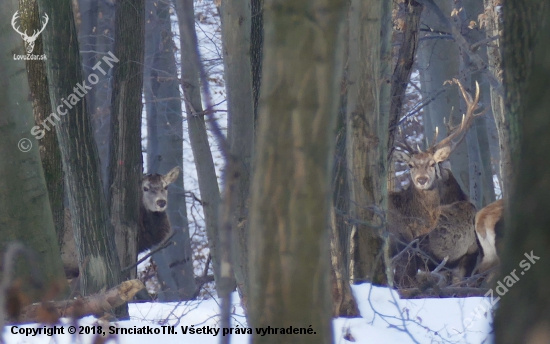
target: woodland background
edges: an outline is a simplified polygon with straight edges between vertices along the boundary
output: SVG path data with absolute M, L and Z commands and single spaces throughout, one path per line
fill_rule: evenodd
M 547 209 L 550 181 L 548 161 L 550 90 L 549 5 L 543 0 L 415 0 L 315 0 L 298 2 L 290 0 L 172 1 L 150 0 L 8 0 L 0 4 L 0 36 L 5 45 L 0 64 L 0 196 L 0 242 L 4 251 L 16 240 L 33 251 L 36 258 L 16 260 L 13 276 L 5 276 L 7 258 L 3 258 L 2 304 L 11 285 L 17 281 L 26 302 L 42 300 L 45 294 L 60 299 L 69 295 L 63 281 L 55 294 L 48 285 L 64 278 L 58 249 L 69 218 L 79 249 L 80 293 L 88 296 L 132 278 L 147 280 L 156 300 L 163 302 L 206 297 L 215 291 L 221 299 L 221 327 L 229 321 L 231 292 L 237 287 L 251 327 L 312 325 L 319 331 L 302 342 L 331 342 L 331 317 L 359 315 L 349 283 L 387 284 L 382 252 L 388 191 L 407 186 L 406 168 L 389 159 L 400 129 L 412 141 L 424 146 L 437 128 L 443 132 L 447 122 L 458 123 L 464 111 L 457 88 L 445 82 L 457 77 L 470 91 L 478 80 L 487 114 L 477 118 L 464 143 L 451 156 L 451 170 L 478 209 L 503 196 L 506 206 L 506 247 L 501 268 L 505 274 L 516 266 L 525 252 L 535 251 L 542 260 L 501 302 L 495 319 L 496 343 L 550 343 L 548 280 L 545 267 L 548 258 L 550 214 Z M 169 217 L 176 234 L 171 245 L 152 254 L 152 264 L 137 273 L 135 243 L 142 173 L 165 173 L 177 164 L 184 172 L 169 189 Z M 25 154 L 16 145 L 36 123 L 45 122 L 55 106 L 93 72 L 101 79 L 75 107 Z M 47 61 L 14 61 L 13 54 L 23 54 L 24 44 L 10 24 L 15 10 L 21 12 L 21 27 L 28 32 L 41 29 L 44 12 L 50 22 L 36 41 L 34 54 L 47 54 Z M 92 68 L 111 51 L 120 61 L 104 75 Z M 254 342 L 278 341 L 278 337 L 257 337 Z M 125 317 L 127 306 L 116 308 L 115 315 Z M 37 288 L 34 271 L 40 271 L 43 279 Z

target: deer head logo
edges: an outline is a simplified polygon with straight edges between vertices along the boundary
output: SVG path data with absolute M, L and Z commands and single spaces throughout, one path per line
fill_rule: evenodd
M 34 48 L 35 42 L 39 34 L 43 32 L 47 24 L 49 19 L 46 13 L 44 13 L 44 20 L 42 24 L 42 28 L 38 32 L 35 30 L 31 36 L 27 36 L 26 32 L 21 32 L 18 25 L 16 28 L 16 22 L 19 17 L 19 11 L 16 11 L 12 18 L 12 23 L 11 21 L 12 26 L 16 32 L 20 34 L 23 39 L 25 43 L 26 50 L 28 54 L 31 54 Z

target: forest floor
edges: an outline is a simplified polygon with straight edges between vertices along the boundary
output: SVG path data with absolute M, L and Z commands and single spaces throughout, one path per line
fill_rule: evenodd
M 369 284 L 351 286 L 358 302 L 362 317 L 353 319 L 339 318 L 333 320 L 334 343 L 382 344 L 389 343 L 446 343 L 485 344 L 493 342 L 492 327 L 492 314 L 481 297 L 401 300 L 395 291 L 382 287 L 373 287 Z M 219 316 L 219 306 L 216 298 L 178 303 L 130 303 L 129 310 L 131 320 L 107 324 L 101 327 L 104 332 L 127 329 L 134 331 L 145 331 L 145 334 L 122 334 L 114 335 L 106 343 L 153 343 L 170 344 L 181 343 L 216 344 L 224 333 L 218 328 Z M 68 334 L 69 326 L 76 325 L 67 320 L 63 321 L 63 334 L 55 334 L 51 336 L 40 334 L 32 336 L 31 329 L 45 329 L 41 324 L 30 324 L 17 327 L 5 326 L 3 337 L 6 344 L 87 343 L 103 343 L 92 333 L 98 324 L 96 319 L 90 316 L 79 320 L 77 326 L 77 332 L 87 332 L 91 334 Z M 243 311 L 239 304 L 238 294 L 233 293 L 234 304 L 232 344 L 246 344 L 250 339 Z M 191 329 L 210 332 L 203 334 L 191 334 Z M 474 310 L 479 306 L 480 312 L 475 316 Z M 172 327 L 175 333 L 167 333 Z M 29 332 L 29 336 L 24 335 L 25 330 Z M 280 343 L 286 342 L 283 336 Z M 187 334 L 182 333 L 187 327 Z M 279 336 L 280 334 L 265 334 Z

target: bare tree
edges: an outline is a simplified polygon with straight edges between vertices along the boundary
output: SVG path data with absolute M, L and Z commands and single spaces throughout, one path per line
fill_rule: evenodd
M 115 233 L 115 241 L 120 262 L 122 267 L 126 267 L 135 263 L 137 257 L 136 240 L 139 223 L 140 192 L 142 175 L 141 128 L 143 66 L 144 44 L 144 19 L 145 9 L 144 0 L 126 0 L 120 2 L 116 10 L 115 37 L 116 46 L 115 53 L 121 62 L 114 68 L 111 126 L 109 177 L 109 195 L 110 215 Z M 135 278 L 135 268 L 130 273 L 130 278 Z
M 345 1 L 332 1 L 320 0 L 307 2 L 285 1 L 266 1 L 264 8 L 265 38 L 257 149 L 255 153 L 255 166 L 251 204 L 249 260 L 253 262 L 250 266 L 250 324 L 254 327 L 300 327 L 306 329 L 310 326 L 312 334 L 292 337 L 295 343 L 332 343 L 330 291 L 329 284 L 329 243 L 328 230 L 331 164 L 334 144 L 333 133 L 337 110 L 343 53 L 342 48 L 343 20 L 345 16 Z M 280 343 L 280 337 L 253 335 L 253 343 Z
M 144 72 L 144 88 L 146 104 L 148 133 L 147 142 L 147 168 L 149 173 L 166 173 L 175 166 L 180 166 L 183 170 L 183 120 L 181 108 L 181 98 L 175 58 L 175 46 L 171 32 L 170 7 L 170 0 L 155 1 L 149 0 L 146 3 L 146 12 L 149 18 L 146 27 L 145 61 Z M 175 233 L 173 239 L 176 243 L 155 254 L 153 259 L 157 266 L 157 270 L 162 290 L 158 297 L 162 300 L 179 300 L 191 298 L 195 292 L 195 288 L 191 250 L 183 178 L 183 172 L 172 185 L 168 197 L 168 214 L 171 226 Z
M 38 142 L 40 149 L 39 149 L 51 207 L 58 243 L 61 248 L 66 228 L 65 223 L 64 188 L 62 164 L 60 149 L 57 141 L 56 128 L 52 126 L 50 131 L 46 132 L 43 138 Z M 45 66 L 45 61 L 37 60 L 27 60 L 26 64 L 28 80 L 33 102 L 33 111 L 35 119 L 35 124 L 39 124 L 47 120 L 48 116 L 52 113 L 51 108 L 47 78 Z M 35 0 L 20 1 L 21 24 L 23 29 L 27 32 L 31 32 L 40 30 L 42 23 L 40 14 L 39 16 L 38 5 Z M 38 55 L 43 55 L 42 37 L 38 36 L 35 44 L 34 53 Z
M 0 118 L 0 188 L 0 223 L 1 236 L 0 249 L 3 253 L 12 241 L 18 241 L 38 254 L 35 263 L 48 283 L 64 278 L 47 189 L 36 140 L 31 137 L 30 131 L 34 122 L 32 114 L 31 103 L 28 98 L 29 86 L 25 74 L 25 64 L 21 61 L 14 61 L 13 54 L 23 55 L 23 40 L 13 32 L 10 26 L 6 24 L 6 29 L 0 31 L 0 37 L 7 51 L 14 52 L 0 56 L 0 78 L 5 88 L 0 101 L 0 110 L 2 114 Z M 9 1 L 0 3 L 0 16 L 5 23 L 11 22 L 13 14 L 18 10 L 16 2 Z M 28 264 L 17 264 L 16 277 L 35 274 Z M 32 301 L 38 301 L 39 295 L 29 295 Z M 9 263 L 5 262 L 2 255 L 2 265 L 5 269 Z M 5 311 L 2 307 L 2 318 Z M 8 278 L 4 273 L 2 278 Z
M 386 282 L 384 262 L 380 257 L 384 243 L 382 237 L 384 222 L 383 212 L 387 207 L 387 148 L 389 96 L 391 75 L 384 74 L 385 65 L 390 63 L 390 59 L 385 58 L 383 48 L 385 36 L 389 40 L 390 24 L 390 2 L 374 0 L 372 1 L 352 1 L 349 10 L 349 37 L 347 119 L 347 156 L 350 205 L 350 214 L 354 222 L 351 232 L 351 277 L 354 282 L 369 280 L 377 284 Z M 381 37 L 381 32 L 386 34 Z
M 181 58 L 182 71 L 181 80 L 185 103 L 190 142 L 197 171 L 200 195 L 205 218 L 206 231 L 214 275 L 216 283 L 220 280 L 220 269 L 218 223 L 220 192 L 212 155 L 209 144 L 201 98 L 199 77 L 201 68 L 195 62 L 199 61 L 194 11 L 193 0 L 174 0 L 175 7 L 177 15 L 180 34 Z
M 96 292 L 105 287 L 111 287 L 120 283 L 120 267 L 113 238 L 114 232 L 109 220 L 107 204 L 102 189 L 98 153 L 93 137 L 91 125 L 86 105 L 85 88 L 93 86 L 98 80 L 90 76 L 83 80 L 74 18 L 70 0 L 38 0 L 40 13 L 53 14 L 48 25 L 43 33 L 44 52 L 47 56 L 46 66 L 51 105 L 56 108 L 55 119 L 59 118 L 56 129 L 58 141 L 60 146 L 66 185 L 70 191 L 68 195 L 71 222 L 79 254 L 80 285 L 82 296 Z M 107 69 L 119 60 L 112 54 L 100 62 L 99 67 Z M 84 89 L 78 92 L 78 84 Z

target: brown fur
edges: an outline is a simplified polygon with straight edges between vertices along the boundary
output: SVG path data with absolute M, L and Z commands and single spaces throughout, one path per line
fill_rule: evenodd
M 411 241 L 418 238 L 420 243 L 419 247 L 436 261 L 441 262 L 445 256 L 450 256 L 445 267 L 454 268 L 453 274 L 455 278 L 462 278 L 473 270 L 478 252 L 474 229 L 475 207 L 469 202 L 468 198 L 450 171 L 446 169 L 441 169 L 441 176 L 436 178 L 429 189 L 419 190 L 414 183 L 407 189 L 399 192 L 390 192 L 389 199 L 388 229 L 392 235 L 391 247 L 394 255 L 401 251 Z M 397 285 L 404 287 L 412 286 L 416 283 L 414 277 L 418 269 L 423 265 L 415 254 L 404 254 L 398 259 L 395 276 Z M 428 264 L 432 269 L 436 265 Z
M 171 231 L 171 227 L 166 212 L 154 212 L 146 210 L 143 203 L 140 208 L 140 217 L 141 215 L 140 228 L 138 238 L 138 251 L 139 253 L 149 249 L 158 244 L 168 236 Z
M 479 267 L 479 272 L 484 272 L 498 265 L 500 261 L 498 254 L 500 250 L 502 233 L 503 221 L 502 217 L 504 206 L 502 199 L 494 202 L 481 209 L 476 215 L 475 222 L 475 228 L 477 236 L 483 251 L 483 258 Z

